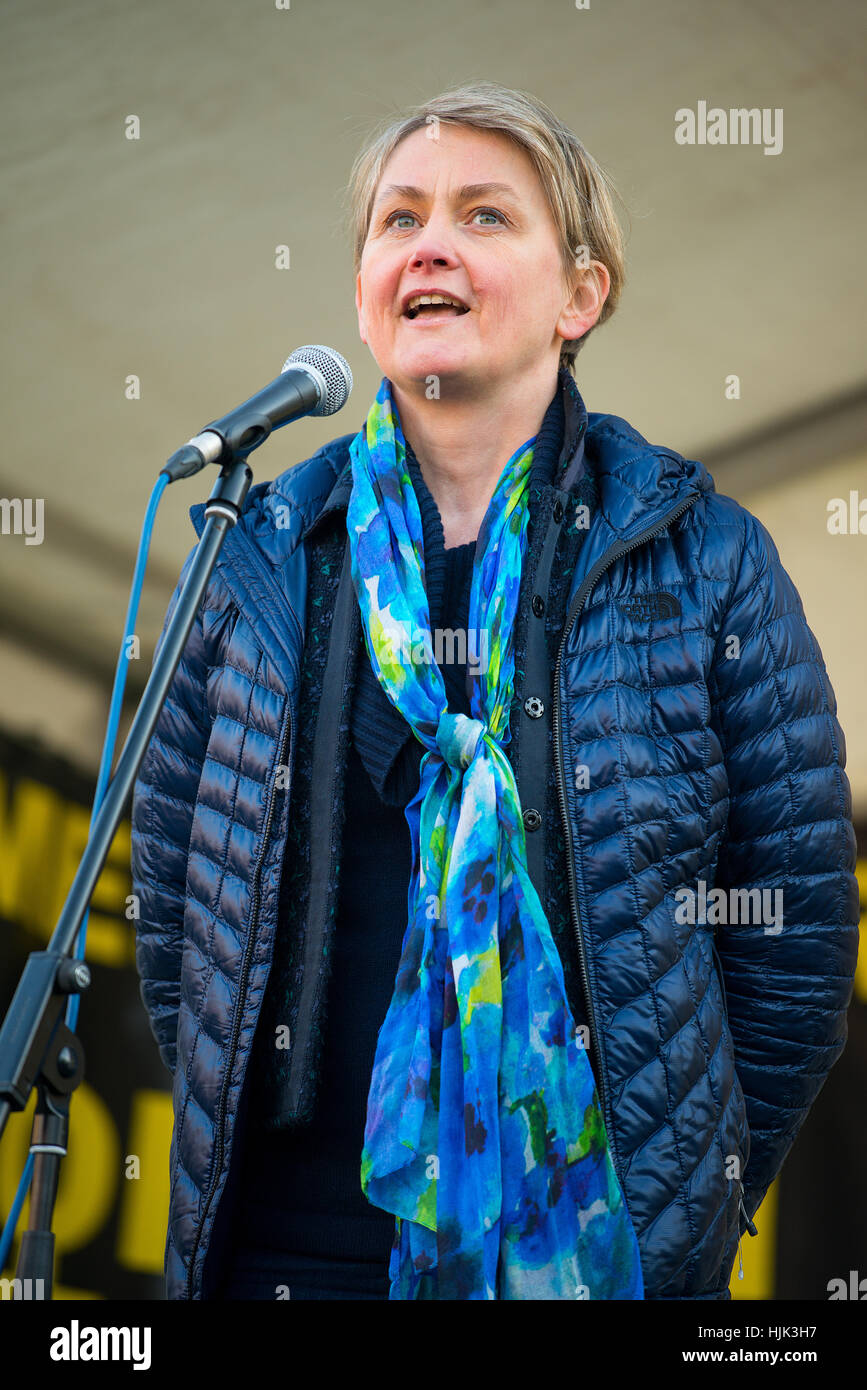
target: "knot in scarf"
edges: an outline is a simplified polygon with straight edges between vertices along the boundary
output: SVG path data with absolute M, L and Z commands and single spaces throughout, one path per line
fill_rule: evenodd
M 443 758 L 449 767 L 457 771 L 466 770 L 471 764 L 477 753 L 480 742 L 486 732 L 486 727 L 482 721 L 468 717 L 461 713 L 454 714 L 446 710 L 440 716 L 436 734 L 436 744 Z
M 363 427 L 350 446 L 353 485 L 347 515 L 353 579 L 371 666 L 385 692 L 425 747 L 418 791 L 405 810 L 413 847 L 407 924 L 392 999 L 377 1040 L 361 1161 L 361 1187 L 370 1202 L 394 1214 L 396 1226 L 389 1267 L 390 1299 L 509 1299 L 644 1298 L 637 1242 L 611 1158 L 594 1078 L 568 1004 L 559 954 L 527 867 L 525 834 L 514 770 L 505 754 L 514 678 L 513 634 L 526 541 L 529 473 L 535 440 L 521 446 L 504 466 L 478 536 L 471 584 L 469 629 L 487 638 L 485 669 L 471 675 L 470 717 L 448 711 L 444 680 L 432 652 L 421 515 L 406 465 L 406 444 L 385 377 Z

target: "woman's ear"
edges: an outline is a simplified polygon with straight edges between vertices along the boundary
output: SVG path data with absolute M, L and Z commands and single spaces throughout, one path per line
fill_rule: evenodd
M 356 287 L 355 296 L 358 319 L 359 334 L 362 342 L 367 346 L 367 340 L 365 336 L 366 327 L 362 310 L 361 276 L 360 271 L 356 277 Z
M 610 288 L 610 274 L 602 262 L 595 260 L 579 270 L 578 277 L 570 300 L 562 312 L 557 324 L 557 331 L 563 339 L 572 340 L 580 338 L 594 326 L 600 315 Z

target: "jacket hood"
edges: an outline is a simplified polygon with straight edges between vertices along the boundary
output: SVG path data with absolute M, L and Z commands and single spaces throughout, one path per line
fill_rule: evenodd
M 627 421 L 616 415 L 590 413 L 584 452 L 597 480 L 601 512 L 614 532 L 631 533 L 639 522 L 642 530 L 652 514 L 667 512 L 690 495 L 715 491 L 713 478 L 701 462 L 686 458 L 670 448 L 651 445 Z

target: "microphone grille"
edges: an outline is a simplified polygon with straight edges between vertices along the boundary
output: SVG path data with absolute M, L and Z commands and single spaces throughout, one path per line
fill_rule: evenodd
M 315 416 L 324 416 L 332 414 L 341 409 L 350 395 L 353 385 L 352 372 L 346 359 L 336 350 L 324 345 L 306 345 L 296 349 L 285 361 L 282 372 L 293 365 L 306 365 L 315 369 L 325 383 L 325 393 L 316 409 L 309 413 Z

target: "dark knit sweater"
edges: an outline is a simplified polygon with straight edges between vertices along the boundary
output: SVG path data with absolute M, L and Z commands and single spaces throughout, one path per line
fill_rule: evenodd
M 288 1054 L 273 1045 L 278 1027 L 289 1022 L 300 975 L 301 940 L 309 877 L 309 793 L 315 718 L 300 719 L 290 819 L 273 962 L 251 1059 L 250 1098 L 240 1202 L 235 1222 L 234 1297 L 272 1298 L 274 1282 L 289 1284 L 292 1297 L 387 1297 L 387 1266 L 395 1219 L 365 1200 L 359 1183 L 367 1098 L 378 1032 L 390 1002 L 406 924 L 412 848 L 404 808 L 418 788 L 422 745 L 380 687 L 360 637 L 349 708 L 344 710 L 344 765 L 338 781 L 339 808 L 335 818 L 335 880 L 323 1027 L 311 1103 L 304 1114 L 292 1115 L 283 1103 Z M 516 675 L 507 754 L 515 767 L 522 709 L 522 659 L 532 579 L 544 535 L 555 472 L 563 438 L 565 373 L 536 438 L 530 479 L 528 541 L 515 634 Z M 410 448 L 407 461 L 421 512 L 431 628 L 467 629 L 474 542 L 445 551 L 440 515 Z M 311 544 L 307 629 L 298 709 L 316 712 L 328 647 L 329 626 L 346 538 L 345 513 L 336 513 Z M 568 995 L 576 1024 L 586 1020 L 568 904 L 567 870 L 549 734 L 549 783 L 546 807 L 545 908 L 563 964 Z M 546 631 L 552 667 L 560 641 L 571 574 L 584 531 L 564 525 L 554 563 L 548 597 Z M 455 662 L 442 665 L 450 711 L 470 714 L 465 666 Z M 584 472 L 579 498 L 593 506 L 592 476 Z

